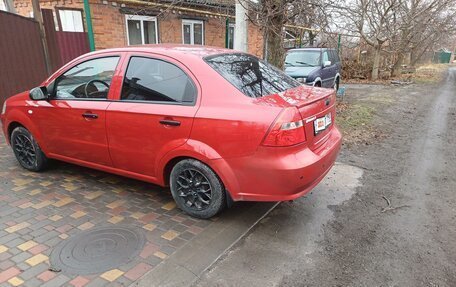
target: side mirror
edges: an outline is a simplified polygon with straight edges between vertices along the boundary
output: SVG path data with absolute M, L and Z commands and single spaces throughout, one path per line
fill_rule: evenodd
M 323 65 L 323 67 L 328 67 L 332 65 L 331 61 L 325 61 Z
M 47 90 L 47 88 L 43 86 L 44 87 L 37 87 L 30 90 L 29 95 L 31 99 L 37 101 L 44 100 L 48 100 L 49 98 Z

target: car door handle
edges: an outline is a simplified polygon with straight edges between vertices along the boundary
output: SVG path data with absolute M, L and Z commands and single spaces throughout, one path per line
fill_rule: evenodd
M 97 114 L 89 113 L 83 113 L 82 116 L 83 117 L 87 119 L 98 119 L 98 115 Z
M 179 126 L 182 124 L 178 121 L 172 120 L 160 120 L 159 123 L 163 125 L 174 126 Z

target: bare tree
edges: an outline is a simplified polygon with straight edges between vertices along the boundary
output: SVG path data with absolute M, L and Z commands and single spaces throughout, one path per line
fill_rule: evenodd
M 301 39 L 306 38 L 309 45 L 314 45 L 319 30 L 318 38 L 334 45 L 337 40 L 337 33 L 343 33 L 360 38 L 359 44 L 364 44 L 371 47 L 372 55 L 367 63 L 372 63 L 371 70 L 371 76 L 373 80 L 378 79 L 382 58 L 391 64 L 391 74 L 397 75 L 404 60 L 407 56 L 413 66 L 428 50 L 439 48 L 451 38 L 456 35 L 456 0 L 309 0 L 259 0 L 249 2 L 247 9 L 249 22 L 262 28 L 264 39 L 264 57 L 272 64 L 283 69 L 285 52 L 284 45 L 284 36 L 285 26 L 290 24 L 294 27 L 305 27 L 313 29 L 305 29 L 297 28 L 293 33 Z M 168 0 L 172 6 L 182 5 L 185 1 L 180 0 Z M 233 10 L 227 9 L 220 13 L 233 14 Z
M 330 9 L 332 1 L 328 0 L 320 1 L 322 0 L 309 0 L 305 1 L 293 1 L 290 5 L 290 14 L 287 20 L 287 24 L 291 24 L 307 28 L 301 30 L 301 38 L 307 38 L 308 40 L 308 45 L 312 46 L 316 44 L 315 41 L 319 30 L 319 32 L 327 30 L 329 23 L 332 22 Z M 302 34 L 306 34 L 306 37 Z
M 268 62 L 280 68 L 283 68 L 285 52 L 283 45 L 284 40 L 283 31 L 284 25 L 287 20 L 287 10 L 289 3 L 288 1 L 276 0 L 262 0 L 259 8 L 261 12 L 259 20 L 264 31 L 265 56 Z
M 385 0 L 381 1 L 373 0 L 341 0 L 333 7 L 333 11 L 340 16 L 339 20 L 329 24 L 336 25 L 339 29 L 360 35 L 363 41 L 373 48 L 373 62 L 371 76 L 373 80 L 378 79 L 382 52 L 387 55 L 391 65 L 391 75 L 398 75 L 405 58 L 408 56 L 412 65 L 416 63 L 425 52 L 435 48 L 454 35 L 456 30 L 456 0 Z
M 283 69 L 285 52 L 284 45 L 284 30 L 285 24 L 290 24 L 310 28 L 308 29 L 301 29 L 300 36 L 303 37 L 302 32 L 307 33 L 310 44 L 312 45 L 317 34 L 316 31 L 322 29 L 328 24 L 326 10 L 329 2 L 334 0 L 261 0 L 255 5 L 250 5 L 249 9 L 250 19 L 252 23 L 261 27 L 264 33 L 265 49 L 265 57 L 268 62 Z
M 454 8 L 456 1 L 452 0 L 402 0 L 400 5 L 397 10 L 397 24 L 394 26 L 398 29 L 392 35 L 390 46 L 396 57 L 391 73 L 394 77 L 400 73 L 400 67 L 406 55 L 410 55 L 410 62 L 413 66 L 425 52 L 442 43 L 445 39 L 455 35 L 456 22 L 455 18 L 456 14 L 456 9 Z
M 343 1 L 334 7 L 339 15 L 343 18 L 347 19 L 344 28 L 350 32 L 359 34 L 364 41 L 373 48 L 374 52 L 373 59 L 373 63 L 371 76 L 373 80 L 378 79 L 382 49 L 390 37 L 389 31 L 395 20 L 397 7 L 399 7 L 401 0 L 384 0 L 380 1 L 374 0 L 354 0 L 352 1 Z

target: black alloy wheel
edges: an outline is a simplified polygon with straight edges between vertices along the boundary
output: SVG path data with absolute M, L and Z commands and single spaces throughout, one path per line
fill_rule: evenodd
M 32 135 L 28 130 L 23 127 L 16 127 L 12 132 L 10 137 L 11 141 L 11 145 L 16 158 L 21 166 L 26 169 L 32 171 L 40 171 L 44 169 L 48 164 L 48 160 L 40 148 L 38 144 Z
M 224 186 L 220 179 L 210 167 L 200 161 L 193 159 L 185 159 L 178 162 L 173 168 L 170 175 L 170 187 L 172 195 L 178 207 L 188 214 L 194 217 L 206 219 L 215 215 L 221 211 L 226 205 L 226 195 Z
M 35 148 L 31 140 L 26 135 L 22 134 L 18 134 L 14 139 L 13 146 L 15 153 L 17 156 L 17 158 L 21 165 L 27 168 L 31 168 L 35 166 L 37 161 L 36 152 Z
M 200 172 L 194 169 L 185 169 L 180 173 L 176 182 L 178 184 L 177 188 L 178 196 L 183 199 L 187 207 L 199 211 L 205 209 L 210 205 L 212 189 L 208 179 Z

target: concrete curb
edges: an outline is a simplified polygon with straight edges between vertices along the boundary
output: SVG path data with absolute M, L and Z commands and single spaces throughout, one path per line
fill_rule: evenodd
M 157 286 L 190 286 L 209 268 L 234 245 L 242 238 L 259 222 L 273 210 L 280 203 L 254 203 L 256 204 L 230 209 L 206 229 L 152 270 L 130 286 L 142 286 L 146 287 Z

